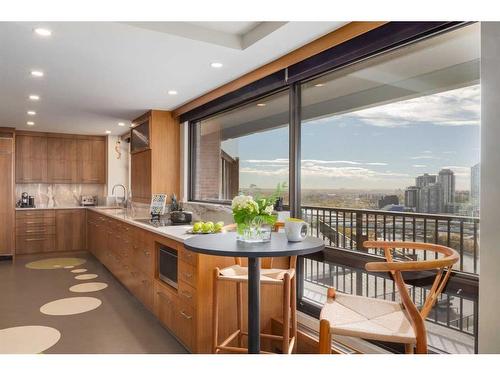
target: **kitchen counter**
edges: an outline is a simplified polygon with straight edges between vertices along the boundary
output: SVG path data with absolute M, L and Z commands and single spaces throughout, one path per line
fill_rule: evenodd
M 35 210 L 48 210 L 67 209 L 84 209 L 89 207 L 87 206 L 58 206 L 56 207 L 36 207 L 32 208 L 20 207 L 16 207 L 15 209 L 16 211 Z
M 151 232 L 182 243 L 188 238 L 195 236 L 185 232 L 193 227 L 190 225 L 174 225 L 156 228 L 146 224 L 136 221 L 126 213 L 125 209 L 111 207 L 85 207 L 90 210 L 103 215 L 110 217 Z

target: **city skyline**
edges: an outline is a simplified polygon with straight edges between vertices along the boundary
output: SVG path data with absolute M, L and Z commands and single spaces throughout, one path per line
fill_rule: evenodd
M 354 112 L 303 122 L 302 135 L 302 188 L 307 189 L 404 189 L 412 184 L 415 175 L 451 168 L 456 178 L 456 190 L 470 190 L 470 168 L 479 162 L 480 100 L 480 85 L 475 85 L 379 106 Z M 251 184 L 264 188 L 269 188 L 288 178 L 288 129 L 286 126 L 265 132 L 253 134 L 238 138 L 238 155 L 240 159 L 240 187 L 247 187 Z M 331 138 L 331 143 L 323 141 Z

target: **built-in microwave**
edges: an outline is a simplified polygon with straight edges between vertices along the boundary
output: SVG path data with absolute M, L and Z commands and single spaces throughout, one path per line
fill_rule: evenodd
M 159 278 L 166 283 L 171 286 L 177 289 L 178 285 L 178 256 L 177 251 L 161 244 L 158 249 L 159 253 L 158 255 L 159 263 Z

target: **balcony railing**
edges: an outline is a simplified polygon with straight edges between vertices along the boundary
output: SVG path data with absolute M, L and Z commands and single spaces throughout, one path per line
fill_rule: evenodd
M 455 283 L 442 293 L 427 320 L 428 332 L 439 336 L 437 342 L 447 341 L 446 345 L 467 346 L 460 352 L 474 351 L 477 335 L 477 297 L 479 254 L 479 219 L 471 217 L 354 209 L 302 206 L 302 218 L 308 222 L 310 235 L 323 238 L 328 249 L 322 257 L 311 257 L 302 261 L 302 305 L 310 303 L 319 307 L 325 300 L 325 289 L 331 285 L 341 292 L 365 296 L 399 301 L 399 294 L 389 274 L 370 274 L 364 270 L 364 264 L 372 256 L 384 256 L 373 249 L 364 249 L 362 243 L 366 240 L 388 240 L 438 243 L 455 248 L 460 255 L 460 260 L 455 267 L 457 275 L 463 275 L 467 280 L 467 286 L 462 287 L 459 277 L 450 280 L 449 284 Z M 428 283 L 418 279 L 407 281 L 414 303 L 418 306 L 422 305 L 431 287 Z M 434 252 L 417 252 L 405 249 L 399 256 L 406 259 L 425 259 L 436 256 Z M 348 257 L 360 259 L 349 262 L 339 259 L 341 253 L 334 249 L 347 250 Z M 449 347 L 439 347 L 438 350 L 449 351 Z

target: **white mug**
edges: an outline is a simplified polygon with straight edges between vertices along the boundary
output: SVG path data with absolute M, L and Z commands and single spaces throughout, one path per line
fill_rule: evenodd
M 290 220 L 285 220 L 285 231 L 288 241 L 293 242 L 299 242 L 304 240 L 307 236 L 308 228 L 308 224 L 303 221 L 295 219 Z

